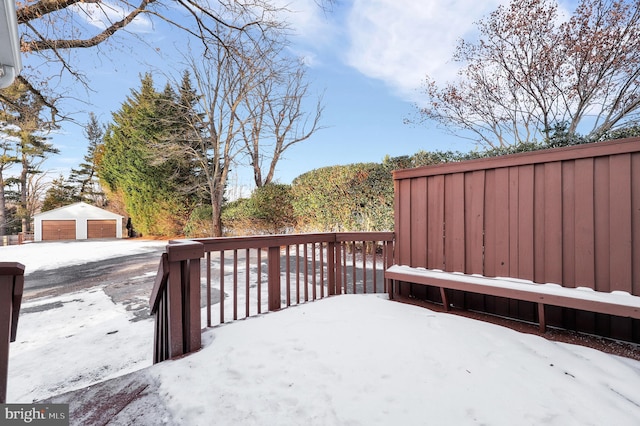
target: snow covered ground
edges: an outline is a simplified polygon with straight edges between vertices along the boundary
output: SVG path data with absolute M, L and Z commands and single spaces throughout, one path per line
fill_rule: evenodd
M 203 335 L 204 349 L 183 359 L 165 362 L 147 369 L 145 374 L 159 381 L 158 397 L 171 416 L 154 418 L 154 407 L 146 407 L 148 424 L 221 425 L 417 425 L 421 424 L 560 425 L 640 425 L 640 362 L 607 354 L 588 348 L 548 341 L 543 338 L 461 317 L 388 301 L 384 295 L 347 295 L 329 298 L 209 329 Z M 86 291 L 23 302 L 16 343 L 11 344 L 7 402 L 31 402 L 151 366 L 153 327 L 152 319 L 133 322 L 132 314 L 106 296 L 99 286 Z M 30 270 L 45 269 L 127 250 L 144 250 L 163 242 L 119 241 L 66 244 L 62 258 L 47 244 L 0 247 L 0 261 L 21 261 Z

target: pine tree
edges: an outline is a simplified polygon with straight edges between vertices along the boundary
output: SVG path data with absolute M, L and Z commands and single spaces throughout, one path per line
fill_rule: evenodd
M 3 103 L 0 115 L 1 130 L 7 141 L 13 141 L 16 150 L 15 158 L 22 167 L 18 178 L 7 179 L 5 183 L 17 186 L 19 195 L 19 202 L 18 214 L 22 219 L 22 232 L 28 232 L 32 216 L 37 208 L 34 197 L 30 197 L 28 183 L 30 176 L 41 173 L 40 166 L 49 155 L 58 153 L 57 149 L 47 142 L 46 134 L 49 130 L 49 124 L 41 120 L 41 113 L 44 106 L 41 99 L 36 96 L 23 84 L 15 84 L 3 91 L 3 97 L 12 101 Z M 2 195 L 6 198 L 4 190 Z
M 67 182 L 62 175 L 53 180 L 46 193 L 41 209 L 42 212 L 58 208 L 76 202 L 80 201 L 80 198 L 75 187 Z
M 108 128 L 104 138 L 104 145 L 98 165 L 98 174 L 104 188 L 120 194 L 124 201 L 127 212 L 139 231 L 145 234 L 160 235 L 173 235 L 180 234 L 190 210 L 188 197 L 178 187 L 175 180 L 175 174 L 182 174 L 181 165 L 175 161 L 166 161 L 162 147 L 165 139 L 178 132 L 174 130 L 177 96 L 169 86 L 161 93 L 155 90 L 152 76 L 147 74 L 142 77 L 139 91 L 133 90 L 122 105 L 120 110 L 113 114 L 113 122 Z
M 70 183 L 77 186 L 79 201 L 83 201 L 94 205 L 101 206 L 105 206 L 105 197 L 100 185 L 96 172 L 97 162 L 97 158 L 104 134 L 104 129 L 93 112 L 91 111 L 89 121 L 83 133 L 89 142 L 86 153 L 78 169 L 72 169 L 69 179 Z

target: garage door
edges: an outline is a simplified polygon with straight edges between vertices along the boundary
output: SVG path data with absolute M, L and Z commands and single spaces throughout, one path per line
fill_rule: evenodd
M 75 220 L 42 220 L 42 241 L 61 240 L 71 240 L 76 239 L 76 224 Z
M 116 220 L 87 220 L 87 235 L 89 239 L 94 238 L 116 238 Z

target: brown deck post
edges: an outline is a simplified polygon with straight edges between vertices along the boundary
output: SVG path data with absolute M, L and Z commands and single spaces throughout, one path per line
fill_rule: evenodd
M 281 289 L 280 266 L 280 247 L 278 246 L 268 248 L 268 307 L 269 311 L 276 311 L 281 309 Z
M 19 313 L 22 297 L 24 281 L 24 265 L 14 262 L 2 262 L 0 265 L 0 403 L 6 403 L 6 396 L 8 373 L 9 351 L 9 343 L 16 340 L 17 326 Z
M 328 275 L 327 279 L 328 283 L 328 296 L 339 294 L 336 287 L 336 254 L 336 243 L 333 241 L 327 243 L 327 267 Z
M 395 246 L 394 242 L 396 238 L 394 234 L 393 241 L 384 241 L 383 251 L 384 265 L 383 269 L 387 269 L 389 267 L 394 264 Z M 385 279 L 385 291 L 388 292 L 390 300 L 394 298 L 393 280 Z
M 541 303 L 537 303 L 538 307 L 539 328 L 542 333 L 546 333 L 546 329 L 545 308 L 545 304 Z
M 342 255 L 342 243 L 336 241 L 335 246 L 335 281 L 335 294 L 339 295 L 343 293 L 343 271 L 344 265 Z
M 440 292 L 443 305 L 444 311 L 448 311 L 450 310 L 450 306 L 448 296 L 445 288 L 441 287 L 440 288 Z
M 197 242 L 176 241 L 169 244 L 166 249 L 166 253 L 162 258 L 150 302 L 152 313 L 156 315 L 154 362 L 158 362 L 199 350 L 201 346 L 201 329 L 200 302 L 201 297 L 200 260 L 204 255 L 204 244 Z

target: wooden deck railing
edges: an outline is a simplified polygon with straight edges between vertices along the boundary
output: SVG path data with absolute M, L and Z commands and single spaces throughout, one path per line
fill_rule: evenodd
M 0 262 L 0 403 L 6 403 L 7 376 L 8 372 L 9 350 L 9 344 L 16 339 L 18 319 L 23 291 L 25 266 L 19 263 L 13 262 Z
M 179 356 L 197 350 L 201 347 L 200 294 L 200 260 L 204 254 L 204 248 L 203 244 L 191 241 L 172 242 L 167 246 L 166 251 L 162 256 L 150 300 L 151 313 L 155 316 L 154 347 L 154 363 Z
M 201 320 L 209 326 L 239 319 L 332 295 L 351 293 L 388 292 L 388 284 L 383 277 L 384 269 L 392 263 L 394 234 L 390 232 L 373 232 L 369 233 L 329 233 L 198 239 L 194 240 L 170 242 L 161 262 L 150 302 L 152 312 L 156 317 L 155 363 L 200 349 Z M 201 285 L 205 288 L 206 297 L 201 298 Z M 204 278 L 201 283 L 201 266 Z M 204 267 L 199 261 L 204 257 Z

